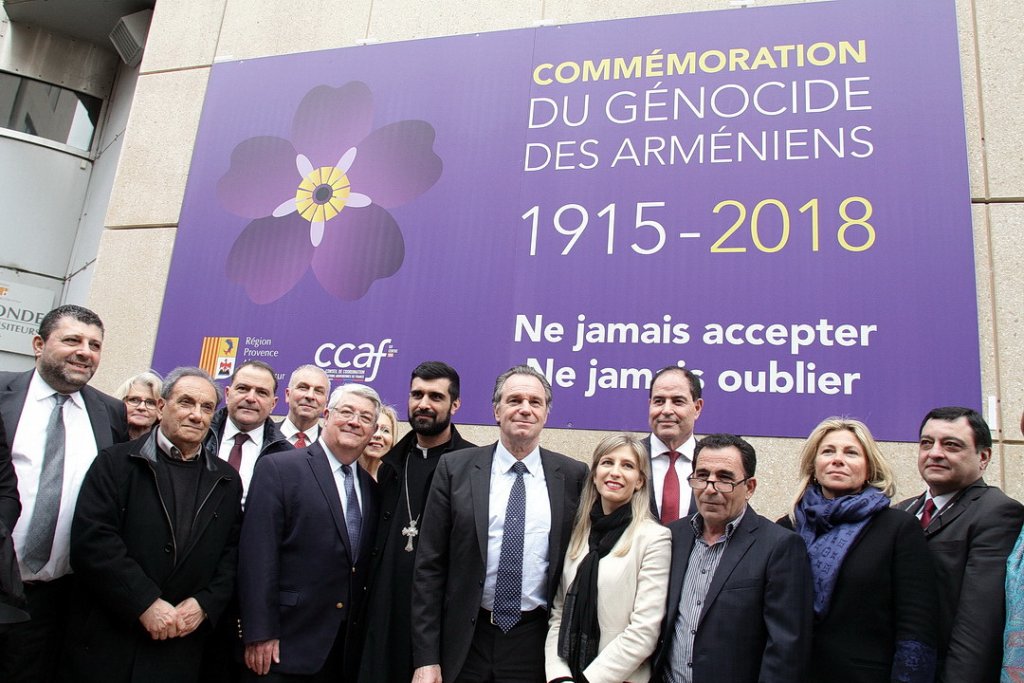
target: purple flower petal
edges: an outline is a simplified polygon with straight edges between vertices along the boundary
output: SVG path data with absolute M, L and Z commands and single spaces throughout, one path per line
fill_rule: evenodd
M 358 144 L 371 131 L 373 116 L 373 97 L 368 87 L 363 82 L 353 81 L 339 88 L 334 88 L 324 85 L 313 88 L 303 99 L 297 108 L 292 127 L 292 141 L 297 149 L 308 157 L 313 163 L 314 167 L 333 166 L 348 149 Z
M 301 179 L 295 166 L 296 150 L 289 141 L 277 137 L 261 136 L 247 139 L 238 144 L 233 150 L 229 169 L 217 184 L 217 196 L 224 207 L 236 215 L 248 218 L 259 218 L 271 215 L 274 209 L 289 197 L 293 197 Z
M 437 181 L 442 172 L 443 162 L 431 149 L 436 136 L 433 127 L 425 121 L 407 120 L 385 126 L 374 131 L 358 145 L 358 154 L 348 176 L 354 190 L 368 195 L 375 204 L 388 208 L 407 203 L 427 190 Z
M 258 304 L 270 303 L 280 298 L 294 287 L 308 269 L 313 253 L 309 238 L 309 222 L 294 213 L 281 218 L 268 217 L 252 221 L 237 238 L 227 258 L 226 274 L 229 279 L 243 286 L 250 300 Z
M 355 300 L 363 297 L 375 280 L 393 275 L 400 267 L 404 259 L 404 240 L 398 225 L 387 211 L 374 204 L 364 208 L 346 208 L 337 217 L 326 224 L 323 242 L 314 252 L 312 260 L 313 271 L 317 279 L 327 292 L 342 300 Z

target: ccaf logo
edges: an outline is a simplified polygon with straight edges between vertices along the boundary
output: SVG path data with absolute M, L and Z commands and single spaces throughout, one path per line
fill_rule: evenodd
M 342 375 L 352 380 L 356 379 L 367 382 L 371 382 L 376 378 L 382 359 L 394 357 L 399 351 L 392 345 L 392 340 L 388 338 L 381 340 L 379 344 L 369 343 L 357 344 L 346 342 L 336 344 L 329 342 L 321 344 L 317 349 L 314 358 L 316 365 L 322 368 L 339 368 L 344 369 Z
M 204 337 L 199 362 L 199 367 L 207 372 L 215 379 L 230 377 L 234 370 L 237 354 L 239 337 Z

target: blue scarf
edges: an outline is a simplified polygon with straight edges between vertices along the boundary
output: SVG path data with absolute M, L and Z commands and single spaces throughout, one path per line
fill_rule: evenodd
M 843 560 L 860 533 L 875 514 L 890 506 L 890 499 L 877 489 L 868 487 L 858 494 L 845 496 L 830 500 L 824 497 L 819 486 L 813 485 L 808 487 L 794 511 L 796 530 L 806 544 L 810 559 L 814 585 L 814 611 L 817 618 L 821 619 L 828 613 L 832 595 Z

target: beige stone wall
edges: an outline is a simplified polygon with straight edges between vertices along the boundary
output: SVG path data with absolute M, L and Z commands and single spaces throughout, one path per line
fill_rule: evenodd
M 383 42 L 533 26 L 538 22 L 563 23 L 720 8 L 743 12 L 733 0 L 615 0 L 345 0 L 159 0 L 155 10 L 106 225 L 90 302 L 108 325 L 107 344 L 97 385 L 110 390 L 129 374 L 145 367 L 151 358 L 166 277 L 210 67 L 213 62 L 350 46 L 369 40 Z M 997 399 L 995 414 L 987 415 L 999 441 L 987 479 L 1024 500 L 1024 444 L 1018 426 L 1024 399 L 1024 252 L 1024 126 L 1019 124 L 1024 98 L 1019 76 L 1024 70 L 1024 49 L 1019 34 L 1024 22 L 1024 5 L 1010 0 L 957 0 L 975 244 L 984 397 Z M 754 439 L 760 457 L 757 507 L 766 514 L 781 515 L 791 497 L 798 440 Z M 900 495 L 918 491 L 914 444 L 886 444 L 882 448 L 896 466 Z M 601 433 L 553 429 L 545 435 L 544 445 L 585 459 Z M 493 441 L 497 432 L 491 427 L 467 427 L 466 436 L 481 442 Z M 933 333 L 943 335 L 944 320 L 935 319 Z M 943 264 L 935 263 L 932 272 L 941 279 Z M 793 3 L 756 0 L 758 6 Z

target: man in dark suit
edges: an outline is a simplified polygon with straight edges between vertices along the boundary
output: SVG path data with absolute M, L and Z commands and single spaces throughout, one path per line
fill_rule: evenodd
M 412 601 L 413 681 L 427 683 L 485 681 L 544 681 L 544 647 L 549 607 L 556 593 L 580 491 L 588 473 L 585 464 L 539 447 L 540 436 L 551 407 L 551 388 L 544 375 L 522 364 L 497 377 L 492 402 L 501 437 L 496 444 L 443 455 L 436 469 L 424 515 L 414 573 Z
M 675 366 L 668 366 L 656 372 L 651 381 L 649 396 L 649 422 L 652 433 L 642 441 L 648 451 L 652 484 L 651 509 L 656 518 L 667 524 L 696 511 L 694 497 L 684 483 L 692 468 L 692 459 L 696 440 L 693 434 L 695 420 L 699 418 L 703 405 L 701 381 L 690 369 Z
M 919 496 L 901 502 L 898 507 L 919 516 L 935 566 L 938 588 L 939 682 L 958 683 L 962 681 L 997 682 L 1000 677 L 1005 606 L 1004 585 L 1007 561 L 1024 521 L 1024 506 L 984 482 L 982 475 L 991 459 L 991 433 L 982 416 L 971 408 L 945 407 L 932 410 L 923 420 L 920 430 L 918 467 L 928 489 Z
M 158 402 L 159 426 L 137 440 L 108 448 L 97 456 L 82 485 L 72 524 L 71 553 L 78 582 L 64 659 L 69 680 L 111 683 L 137 681 L 152 683 L 196 680 L 211 627 L 225 609 L 234 589 L 241 513 L 241 486 L 237 472 L 202 445 L 220 397 L 219 391 L 205 371 L 183 366 L 168 373 Z
M 673 683 L 792 683 L 804 680 L 810 656 L 813 594 L 809 563 L 804 543 L 799 536 L 758 515 L 747 503 L 756 489 L 756 453 L 751 445 L 735 435 L 715 434 L 698 441 L 694 453 L 694 470 L 688 484 L 696 491 L 698 515 L 671 523 L 673 547 L 666 615 L 654 664 L 655 679 Z
M 63 305 L 46 314 L 33 341 L 36 369 L 22 373 L 0 372 L 0 409 L 18 482 L 22 513 L 12 532 L 31 619 L 0 635 L 0 681 L 52 681 L 61 647 L 71 587 L 69 553 L 71 519 L 84 475 L 99 451 L 129 438 L 124 403 L 87 385 L 100 363 L 104 334 L 102 322 L 93 311 L 76 305 Z
M 255 470 L 241 535 L 238 580 L 245 659 L 251 681 L 353 681 L 358 662 L 359 627 L 351 617 L 358 613 L 366 582 L 366 568 L 372 548 L 377 508 L 375 483 L 356 462 L 374 433 L 381 408 L 380 398 L 371 387 L 354 383 L 341 386 L 332 393 L 320 439 L 305 450 L 274 453 L 261 458 Z

